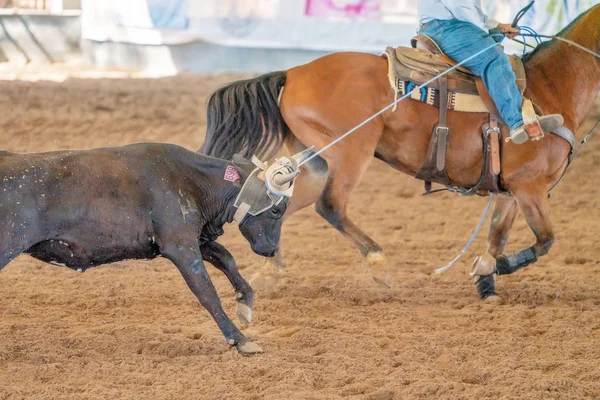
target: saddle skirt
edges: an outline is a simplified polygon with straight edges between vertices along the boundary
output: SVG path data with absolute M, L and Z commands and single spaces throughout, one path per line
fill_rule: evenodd
M 403 95 L 456 65 L 457 63 L 447 56 L 430 37 L 420 34 L 411 40 L 413 48 L 401 47 L 394 48 L 388 47 L 384 54 L 389 63 L 389 77 L 391 85 L 398 95 Z M 498 111 L 481 78 L 476 76 L 469 70 L 461 66 L 447 74 L 448 95 L 447 108 L 451 110 L 466 112 L 478 112 L 491 113 L 493 117 L 501 121 Z M 416 93 L 412 93 L 411 98 L 439 107 L 444 102 L 440 102 L 439 80 L 436 80 Z M 516 56 L 509 56 L 510 61 L 517 78 L 516 82 L 522 94 L 526 88 L 526 80 L 525 69 L 520 58 Z

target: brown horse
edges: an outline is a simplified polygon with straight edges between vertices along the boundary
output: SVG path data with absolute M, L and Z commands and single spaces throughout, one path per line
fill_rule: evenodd
M 388 81 L 388 60 L 375 55 L 359 53 L 336 53 L 286 71 L 267 74 L 257 78 L 233 83 L 215 92 L 208 102 L 208 127 L 206 139 L 201 151 L 212 156 L 229 159 L 238 151 L 246 155 L 272 153 L 281 149 L 283 142 L 291 154 L 313 144 L 318 150 L 394 101 L 394 93 Z M 380 246 L 351 221 L 347 214 L 348 200 L 374 156 L 403 172 L 415 176 L 425 161 L 433 127 L 438 122 L 438 108 L 408 98 L 399 104 L 396 111 L 387 111 L 306 165 L 297 181 L 296 191 L 287 215 L 316 202 L 316 212 L 353 242 L 374 269 L 374 277 L 389 276 L 389 269 L 382 267 L 385 260 Z M 571 146 L 556 135 L 547 135 L 543 140 L 519 145 L 502 141 L 502 185 L 510 195 L 497 196 L 488 239 L 487 258 L 499 266 L 488 272 L 511 273 L 548 253 L 554 240 L 547 199 L 548 190 L 560 177 L 567 164 Z M 528 87 L 524 97 L 531 98 L 544 114 L 558 113 L 564 117 L 566 127 L 575 132 L 589 113 L 600 90 L 600 60 L 581 50 L 554 39 L 542 45 L 524 58 Z M 468 188 L 479 182 L 483 164 L 481 131 L 488 118 L 486 113 L 462 113 L 449 111 L 448 123 L 454 132 L 448 148 L 446 169 L 453 186 Z M 600 6 L 596 6 L 582 15 L 559 34 L 595 52 L 600 52 Z M 520 209 L 537 239 L 531 248 L 506 256 L 502 256 L 509 233 Z M 492 279 L 479 291 L 482 298 L 495 293 Z M 508 127 L 502 126 L 502 139 L 508 136 Z

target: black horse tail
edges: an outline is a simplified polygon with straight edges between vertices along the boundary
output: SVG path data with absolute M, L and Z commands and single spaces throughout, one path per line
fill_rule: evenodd
M 273 72 L 253 79 L 238 81 L 219 89 L 212 94 L 207 103 L 207 130 L 204 143 L 199 151 L 203 154 L 229 160 L 238 153 L 247 158 L 257 155 L 259 157 L 269 158 L 272 153 L 280 149 L 289 131 L 288 127 L 282 117 L 278 103 L 278 97 L 286 81 L 286 72 Z

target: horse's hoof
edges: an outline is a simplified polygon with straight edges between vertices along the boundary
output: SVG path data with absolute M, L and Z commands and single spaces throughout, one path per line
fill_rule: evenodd
M 491 294 L 489 295 L 483 299 L 484 302 L 490 304 L 501 304 L 502 302 L 502 298 L 496 294 Z
M 492 255 L 487 254 L 485 255 L 476 257 L 470 271 L 470 275 L 474 277 L 479 276 L 487 276 L 492 274 L 496 272 L 496 260 Z
M 391 288 L 393 278 L 391 272 L 388 267 L 389 267 L 386 257 L 383 253 L 378 251 L 379 252 L 371 252 L 367 254 L 366 259 L 368 265 L 372 272 L 373 280 L 379 284 L 387 288 Z
M 263 350 L 260 346 L 255 343 L 250 341 L 245 341 L 247 342 L 236 344 L 236 347 L 239 353 L 246 355 L 258 354 L 263 353 Z
M 479 256 L 475 258 L 473 265 L 470 271 L 470 275 L 474 278 L 473 281 L 480 299 L 491 303 L 496 302 L 493 298 L 499 298 L 495 292 L 495 283 L 496 267 L 497 263 L 495 258 L 489 254 L 487 255 Z
M 375 252 L 369 252 L 366 257 L 366 260 L 370 268 L 378 268 L 382 267 L 386 264 L 387 260 L 386 257 L 383 252 L 379 251 Z
M 252 309 L 245 304 L 243 303 L 238 302 L 237 305 L 236 309 L 236 313 L 237 317 L 240 322 L 240 324 L 246 327 L 251 324 L 252 316 Z

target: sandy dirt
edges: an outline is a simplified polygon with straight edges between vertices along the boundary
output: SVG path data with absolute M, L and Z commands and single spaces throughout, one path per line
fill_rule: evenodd
M 201 308 L 174 266 L 164 259 L 126 262 L 90 270 L 83 274 L 21 256 L 0 272 L 0 399 L 361 399 L 456 398 L 535 399 L 600 398 L 600 307 L 599 196 L 600 138 L 590 143 L 550 201 L 557 240 L 549 256 L 511 276 L 499 278 L 498 288 L 505 303 L 495 306 L 479 302 L 467 273 L 473 258 L 485 251 L 485 232 L 481 234 L 457 267 L 438 278 L 431 271 L 452 259 L 464 245 L 479 220 L 488 199 L 460 197 L 448 194 L 420 197 L 422 184 L 375 160 L 351 201 L 350 214 L 355 222 L 383 246 L 397 275 L 391 291 L 373 284 L 359 252 L 310 208 L 293 216 L 284 227 L 283 237 L 288 265 L 285 284 L 258 294 L 254 322 L 245 332 L 266 350 L 262 356 L 244 357 L 228 347 L 209 314 Z M 201 145 L 205 126 L 204 103 L 209 92 L 231 80 L 231 76 L 202 77 L 183 76 L 159 79 L 68 79 L 63 82 L 0 81 L 0 148 L 13 151 L 35 151 L 105 146 L 144 141 L 173 142 L 195 150 Z M 233 224 L 221 241 L 233 252 L 246 278 L 261 264 Z M 211 274 L 227 311 L 234 316 L 234 292 L 222 274 L 211 268 Z M 514 228 L 508 250 L 517 250 L 533 243 L 534 237 L 521 218 Z

